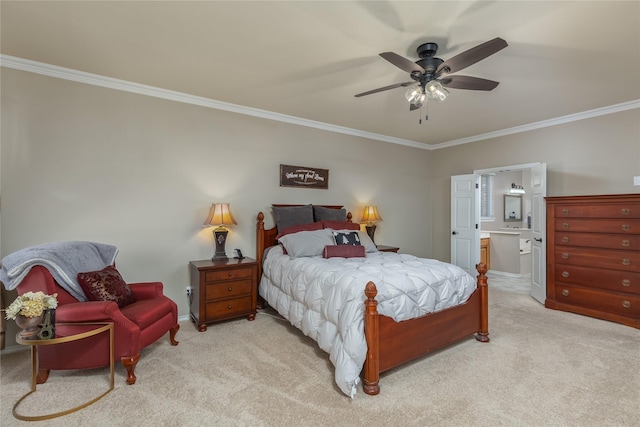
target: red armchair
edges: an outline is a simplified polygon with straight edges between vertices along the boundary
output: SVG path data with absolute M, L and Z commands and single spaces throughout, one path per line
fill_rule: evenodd
M 178 344 L 175 337 L 179 329 L 176 304 L 163 294 L 163 284 L 159 282 L 128 284 L 137 301 L 120 308 L 114 301 L 94 301 L 80 302 L 60 286 L 45 267 L 35 265 L 18 286 L 18 294 L 41 291 L 47 294 L 58 293 L 58 307 L 56 311 L 56 323 L 98 322 L 102 321 L 114 323 L 115 359 L 120 359 L 127 372 L 127 384 L 136 383 L 135 367 L 140 357 L 140 350 L 153 343 L 168 332 L 172 346 Z M 79 369 L 90 369 L 109 365 L 108 339 L 101 334 L 87 339 L 51 346 L 40 346 L 39 351 L 39 362 L 38 383 L 43 384 L 48 378 L 50 370 Z

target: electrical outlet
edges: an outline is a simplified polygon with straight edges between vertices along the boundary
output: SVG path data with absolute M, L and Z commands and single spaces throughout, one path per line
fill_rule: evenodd
M 640 176 L 634 176 L 634 186 L 640 186 Z
M 191 295 L 192 293 L 192 288 L 191 286 L 187 286 L 186 289 L 186 293 L 187 295 Z

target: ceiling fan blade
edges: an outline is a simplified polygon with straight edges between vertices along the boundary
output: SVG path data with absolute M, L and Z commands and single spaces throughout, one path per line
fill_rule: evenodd
M 354 95 L 356 97 L 360 97 L 392 89 L 400 87 L 405 87 L 413 84 L 416 82 L 410 81 L 412 82 L 399 83 L 379 88 L 365 92 Z
M 497 37 L 461 53 L 440 64 L 436 70 L 436 77 L 443 73 L 447 74 L 456 72 L 461 70 L 482 60 L 508 46 L 507 42 L 501 38 Z
M 498 86 L 499 82 L 470 76 L 452 75 L 437 80 L 443 85 L 448 88 L 473 90 L 488 91 L 494 90 L 493 89 Z
M 393 52 L 385 52 L 378 54 L 382 57 L 397 67 L 409 73 L 411 73 L 415 71 L 424 74 L 425 72 L 424 68 L 417 64 Z

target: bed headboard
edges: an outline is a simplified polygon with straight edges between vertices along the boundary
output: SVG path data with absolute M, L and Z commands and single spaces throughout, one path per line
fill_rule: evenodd
M 265 249 L 276 244 L 276 238 L 278 231 L 276 226 L 269 229 L 264 228 L 264 216 L 263 212 L 259 212 L 257 216 L 256 252 L 257 252 L 256 256 L 258 264 L 258 281 L 260 280 L 262 271 L 262 262 Z M 272 204 L 273 207 L 287 207 L 304 206 L 304 204 Z M 343 205 L 315 205 L 333 209 L 342 209 Z M 351 212 L 347 212 L 347 221 L 352 222 L 352 216 Z

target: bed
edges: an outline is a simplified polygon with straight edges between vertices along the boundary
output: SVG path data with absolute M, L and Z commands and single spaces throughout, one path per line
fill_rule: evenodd
M 277 243 L 285 240 L 279 233 L 277 225 L 265 230 L 264 215 L 261 211 L 257 216 L 257 254 L 260 289 L 259 308 L 263 308 L 268 303 L 295 326 L 318 342 L 319 346 L 330 354 L 330 358 L 336 368 L 336 381 L 343 392 L 353 397 L 357 384 L 361 378 L 363 391 L 370 395 L 377 395 L 380 391 L 379 379 L 381 373 L 459 341 L 474 336 L 479 342 L 489 342 L 488 323 L 488 293 L 486 273 L 487 269 L 484 263 L 477 264 L 478 275 L 475 279 L 464 273 L 465 278 L 459 276 L 455 266 L 437 261 L 419 258 L 404 254 L 379 253 L 367 253 L 365 258 L 336 258 L 320 259 L 325 257 L 294 258 Z M 290 271 L 296 264 L 303 265 L 308 269 L 293 281 L 305 285 L 328 276 L 343 275 L 337 264 L 351 265 L 350 274 L 343 274 L 352 278 L 358 271 L 358 280 L 362 282 L 361 271 L 372 272 L 372 277 L 383 283 L 383 288 L 378 289 L 374 280 L 367 280 L 362 294 L 347 296 L 347 300 L 358 305 L 358 309 L 344 309 L 356 317 L 346 326 L 337 326 L 345 329 L 354 342 L 361 340 L 364 347 L 363 354 L 350 361 L 349 375 L 353 376 L 354 368 L 357 376 L 347 385 L 340 383 L 338 362 L 341 356 L 333 347 L 326 348 L 326 338 L 319 333 L 308 333 L 308 329 L 295 320 L 295 312 L 302 308 L 283 306 L 282 299 L 275 296 L 282 293 L 282 289 L 275 291 L 274 283 L 280 280 L 272 271 Z M 472 281 L 473 288 L 469 290 L 449 292 L 462 299 L 464 292 L 464 301 L 426 314 L 422 313 L 411 318 L 398 321 L 395 314 L 385 315 L 382 304 L 389 304 L 382 296 L 389 294 L 383 278 L 394 274 L 393 266 L 404 269 L 418 264 L 428 264 L 456 272 L 455 281 L 465 282 Z M 272 210 L 285 209 L 311 205 L 272 205 Z M 340 292 L 359 292 L 360 287 L 348 285 Z M 320 205 L 322 209 L 344 210 L 340 205 Z M 283 262 L 285 266 L 272 267 L 273 262 Z M 359 351 L 339 349 L 348 355 Z M 318 279 L 314 278 L 308 271 L 317 271 Z M 351 222 L 351 213 L 346 213 L 346 222 Z M 322 272 L 327 268 L 336 270 L 330 274 Z M 370 263 L 381 265 L 370 270 Z M 343 319 L 349 315 L 335 314 Z M 293 289 L 292 293 L 301 292 Z M 287 316 L 292 311 L 294 316 Z M 361 267 L 366 262 L 366 268 Z

